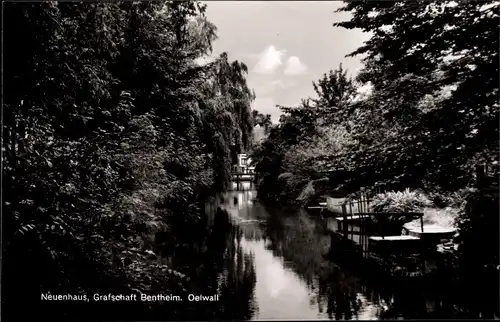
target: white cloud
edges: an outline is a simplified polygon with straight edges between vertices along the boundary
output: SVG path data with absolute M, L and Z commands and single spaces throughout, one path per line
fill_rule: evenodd
M 284 50 L 278 50 L 272 45 L 264 50 L 260 55 L 259 61 L 257 63 L 254 69 L 254 72 L 260 74 L 270 74 L 274 73 L 277 68 L 283 64 L 281 60 L 286 51 Z
M 297 75 L 305 73 L 308 70 L 307 66 L 300 61 L 299 57 L 296 56 L 292 56 L 288 58 L 285 69 L 284 74 L 287 75 Z

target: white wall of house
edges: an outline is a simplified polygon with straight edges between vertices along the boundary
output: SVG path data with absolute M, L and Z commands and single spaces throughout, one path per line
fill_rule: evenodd
M 254 143 L 258 143 L 265 139 L 266 135 L 265 134 L 265 128 L 257 124 L 257 125 L 254 127 L 253 132 Z
M 240 171 L 244 173 L 253 172 L 255 168 L 254 166 L 250 166 L 251 160 L 252 159 L 248 157 L 247 154 L 239 154 L 238 157 L 238 166 Z
M 239 160 L 238 165 L 241 167 L 246 167 L 247 163 L 247 154 L 239 154 L 238 157 L 238 162 Z

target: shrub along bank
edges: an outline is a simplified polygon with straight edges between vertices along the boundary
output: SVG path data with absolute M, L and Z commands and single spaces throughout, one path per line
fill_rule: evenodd
M 216 27 L 205 17 L 205 5 L 198 2 L 158 2 L 68 3 L 10 3 L 5 6 L 4 37 L 4 65 L 3 174 L 3 240 L 2 313 L 6 321 L 34 315 L 39 319 L 102 318 L 125 318 L 148 319 L 149 305 L 125 303 L 40 302 L 40 294 L 133 294 L 163 292 L 182 294 L 188 290 L 187 276 L 157 262 L 155 251 L 172 253 L 176 247 L 192 248 L 207 236 L 206 221 L 202 208 L 209 195 L 225 189 L 230 179 L 231 147 L 248 148 L 253 124 L 250 105 L 255 96 L 246 84 L 247 67 L 223 54 L 203 66 L 198 60 L 210 53 L 212 43 L 216 38 Z M 185 317 L 182 308 L 169 307 L 164 313 L 171 317 Z

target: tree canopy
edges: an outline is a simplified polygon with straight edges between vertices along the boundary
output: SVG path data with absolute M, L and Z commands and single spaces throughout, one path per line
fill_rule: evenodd
M 499 4 L 493 1 L 427 1 L 405 2 L 348 1 L 339 11 L 351 12 L 351 19 L 333 24 L 336 28 L 360 29 L 371 34 L 370 39 L 348 56 L 359 56 L 365 65 L 353 81 L 341 67 L 330 72 L 312 85 L 318 97 L 305 99 L 299 107 L 281 108 L 284 113 L 277 128 L 254 158 L 262 161 L 259 167 L 263 178 L 269 178 L 269 162 L 276 170 L 273 176 L 274 180 L 284 173 L 301 175 L 299 187 L 305 187 L 310 179 L 329 171 L 349 170 L 352 177 L 345 182 L 333 182 L 334 188 L 355 190 L 362 186 L 389 184 L 395 187 L 456 190 L 471 184 L 474 178 L 474 163 L 498 164 L 498 133 L 499 115 L 498 92 Z M 290 181 L 290 175 L 283 175 Z
M 318 98 L 304 99 L 299 107 L 279 107 L 283 112 L 279 124 L 271 130 L 267 139 L 254 152 L 252 157 L 257 164 L 256 169 L 260 176 L 259 191 L 262 198 L 278 199 L 285 202 L 295 200 L 310 180 L 319 177 L 322 170 L 314 160 L 319 157 L 328 157 L 333 153 L 344 151 L 347 147 L 349 140 L 343 116 L 349 114 L 350 101 L 354 100 L 356 91 L 353 80 L 348 77 L 345 70 L 340 65 L 336 70 L 324 75 L 317 83 L 313 83 Z M 338 126 L 331 127 L 333 120 L 339 120 Z
M 149 261 L 155 240 L 155 234 L 166 232 L 171 245 L 180 245 L 203 237 L 206 219 L 202 212 L 203 203 L 211 195 L 226 188 L 230 180 L 231 149 L 250 147 L 253 121 L 250 105 L 254 97 L 246 82 L 247 67 L 242 63 L 230 61 L 225 53 L 209 63 L 201 64 L 199 60 L 210 54 L 217 29 L 205 16 L 205 5 L 195 1 L 176 2 L 157 1 L 153 2 L 72 3 L 56 2 L 32 3 L 9 3 L 5 5 L 4 38 L 4 63 L 3 182 L 5 187 L 3 196 L 4 242 L 4 290 L 12 301 L 21 298 L 36 306 L 42 292 L 84 294 L 112 292 L 132 293 L 168 288 L 180 292 L 186 287 L 179 273 Z M 62 304 L 45 304 L 33 310 L 41 314 L 67 314 L 71 308 Z M 121 312 L 125 314 L 140 310 L 133 305 Z M 5 314 L 14 313 L 7 304 Z
M 374 154 L 361 148 L 358 157 L 366 156 L 364 164 L 371 164 L 376 156 L 374 167 L 380 169 L 379 174 L 392 172 L 386 180 L 398 180 L 410 185 L 420 185 L 424 182 L 447 189 L 455 189 L 470 182 L 473 169 L 472 164 L 476 162 L 498 163 L 498 86 L 499 8 L 498 3 L 491 1 L 446 2 L 436 1 L 418 1 L 414 2 L 350 2 L 339 11 L 351 11 L 353 16 L 351 20 L 337 23 L 333 26 L 347 28 L 359 28 L 372 34 L 371 39 L 350 55 L 364 55 L 363 60 L 365 67 L 356 78 L 362 83 L 369 83 L 374 87 L 371 97 L 358 105 L 357 109 L 364 119 L 361 123 L 366 130 L 361 136 L 368 146 L 380 146 Z

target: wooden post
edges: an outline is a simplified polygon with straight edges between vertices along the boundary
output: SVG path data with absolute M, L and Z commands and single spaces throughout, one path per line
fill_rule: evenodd
M 366 232 L 366 226 L 368 219 L 368 218 L 365 213 L 363 216 L 361 219 L 360 226 L 360 237 L 362 241 L 362 246 L 363 256 L 367 257 L 366 256 L 367 254 L 368 244 Z
M 388 221 L 389 223 L 387 216 L 386 218 L 385 214 L 380 214 L 377 219 L 378 223 L 378 228 L 381 232 L 381 235 L 382 239 L 385 239 L 385 233 L 384 228 L 386 227 L 382 227 L 385 225 L 387 228 Z
M 366 211 L 368 214 L 369 210 L 370 200 L 373 196 L 373 192 L 371 193 L 369 193 L 371 194 L 367 196 L 366 203 Z
M 359 212 L 364 212 L 363 207 L 363 203 L 365 199 L 365 187 L 360 187 L 359 198 L 360 208 Z
M 361 246 L 362 257 L 366 256 L 365 255 L 365 248 L 366 248 L 365 244 L 364 225 L 364 216 L 360 215 L 360 223 L 359 234 L 359 238 Z
M 362 201 L 363 199 L 362 206 L 363 204 L 362 211 L 363 212 L 367 212 L 367 203 L 366 205 L 367 199 L 367 193 L 363 193 L 363 197 Z
M 424 215 L 420 216 L 421 230 L 422 233 L 424 233 L 424 227 L 423 216 Z
M 348 230 L 347 219 L 347 213 L 346 206 L 344 203 L 342 206 L 343 217 L 343 221 L 342 226 L 344 235 L 347 239 Z

